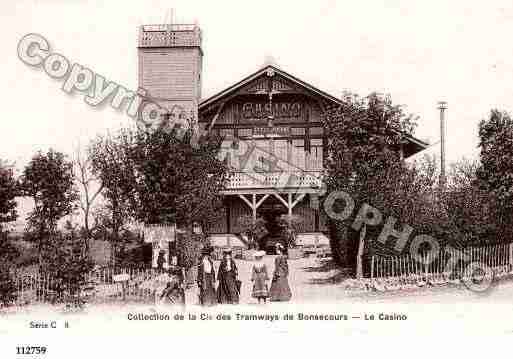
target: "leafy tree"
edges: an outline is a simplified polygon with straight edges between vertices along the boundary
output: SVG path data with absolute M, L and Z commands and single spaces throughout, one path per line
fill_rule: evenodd
M 144 224 L 157 224 L 176 223 L 179 228 L 185 228 L 192 234 L 193 223 L 199 223 L 204 229 L 219 216 L 222 203 L 219 193 L 224 187 L 227 174 L 227 165 L 215 156 L 221 144 L 221 137 L 207 135 L 201 138 L 194 147 L 191 143 L 192 138 L 190 130 L 177 136 L 175 130 L 170 131 L 163 127 L 150 130 L 123 130 L 114 136 L 99 138 L 91 147 L 92 164 L 95 175 L 102 181 L 103 195 L 110 207 L 114 233 L 118 232 L 124 222 L 130 218 Z
M 400 106 L 393 105 L 390 99 L 374 93 L 363 99 L 351 95 L 347 96 L 340 107 L 328 110 L 322 120 L 329 137 L 327 149 L 328 154 L 325 164 L 327 175 L 326 181 L 328 192 L 340 190 L 350 193 L 357 204 L 356 209 L 365 202 L 376 206 L 377 201 L 384 203 L 387 195 L 399 195 L 398 186 L 405 182 L 398 179 L 406 172 L 401 156 L 402 145 L 407 136 L 412 134 L 416 126 L 416 118 L 405 114 Z M 355 235 L 347 224 L 352 222 L 341 223 L 335 220 L 330 220 L 332 252 L 336 261 L 342 264 L 353 266 L 355 257 L 357 257 L 357 266 L 360 272 L 364 244 L 363 239 L 368 233 L 365 224 L 360 230 L 359 240 L 348 240 Z M 350 243 L 357 243 L 356 247 Z
M 16 289 L 11 270 L 16 259 L 19 257 L 20 253 L 8 237 L 8 233 L 0 230 L 0 301 L 0 305 L 8 305 L 15 300 Z
M 513 199 L 513 166 L 511 166 L 513 155 L 513 120 L 508 113 L 496 110 L 492 110 L 489 118 L 480 122 L 479 126 L 480 150 L 480 158 L 482 166 L 479 171 L 480 178 L 485 181 L 489 189 L 497 194 L 499 200 L 504 201 L 505 205 Z
M 209 244 L 205 236 L 184 231 L 177 234 L 177 243 L 176 247 L 177 251 L 178 265 L 185 268 L 187 270 L 193 267 L 198 261 L 200 257 L 201 249 Z
M 127 131 L 122 131 L 116 136 L 99 136 L 92 142 L 89 148 L 89 157 L 93 176 L 99 179 L 102 190 L 102 196 L 105 201 L 103 206 L 95 212 L 94 216 L 95 220 L 95 226 L 99 226 L 98 229 L 108 229 L 112 235 L 113 244 L 116 250 L 119 245 L 122 245 L 121 234 L 123 227 L 128 221 L 132 217 L 130 208 L 131 194 L 133 193 L 134 173 L 130 160 L 127 156 L 127 147 L 131 145 L 129 141 L 131 134 Z
M 496 235 L 504 241 L 509 240 L 513 232 L 513 166 L 511 165 L 513 160 L 513 120 L 508 113 L 497 110 L 492 110 L 488 119 L 481 121 L 479 125 L 480 153 L 480 159 L 481 165 L 476 171 L 482 189 L 488 193 L 490 199 L 493 204 L 494 222 L 496 225 Z
M 493 193 L 489 192 L 483 184 L 478 174 L 482 170 L 479 162 L 464 159 L 453 164 L 449 172 L 447 187 L 444 192 L 443 201 L 451 220 L 455 225 L 461 238 L 465 245 L 483 245 L 496 242 L 498 234 L 496 220 L 498 215 L 497 210 L 498 208 L 496 198 Z
M 12 166 L 5 165 L 0 159 L 0 231 L 4 230 L 3 229 L 3 224 L 17 220 L 17 215 L 16 208 L 17 204 L 15 199 L 19 194 L 18 183 L 14 176 L 14 172 Z
M 222 203 L 219 193 L 223 189 L 227 175 L 227 166 L 216 157 L 221 143 L 221 138 L 213 135 L 203 137 L 196 147 L 191 145 L 191 133 L 187 132 L 182 136 L 176 136 L 175 131 L 168 131 L 162 128 L 152 131 L 140 131 L 133 133 L 132 144 L 125 144 L 134 173 L 133 180 L 134 200 L 132 208 L 135 216 L 140 222 L 151 224 L 158 223 L 175 223 L 181 228 L 192 228 L 193 223 L 200 223 L 204 229 L 219 216 Z
M 220 194 L 227 178 L 227 165 L 216 157 L 221 143 L 221 137 L 205 135 L 194 147 L 191 143 L 192 133 L 189 131 L 177 136 L 176 131 L 168 131 L 164 127 L 151 131 L 139 131 L 133 134 L 131 143 L 124 146 L 127 150 L 131 165 L 134 171 L 133 180 L 132 211 L 139 222 L 150 224 L 176 223 L 177 227 L 186 230 L 177 243 L 178 256 L 180 264 L 188 269 L 198 260 L 201 248 L 207 244 L 205 235 L 193 233 L 193 226 L 198 223 L 203 231 L 219 218 L 223 205 Z
M 75 207 L 75 202 L 78 198 L 74 185 L 73 164 L 67 160 L 64 154 L 50 149 L 46 154 L 39 152 L 35 155 L 25 168 L 22 176 L 21 187 L 24 195 L 30 197 L 34 200 L 35 208 L 29 215 L 28 220 L 28 230 L 39 243 L 39 254 L 45 241 L 50 240 L 52 236 L 56 233 L 58 221 L 73 211 Z
M 70 300 L 78 304 L 79 296 L 81 287 L 86 283 L 86 276 L 92 269 L 93 263 L 87 253 L 84 249 L 82 241 L 75 228 L 68 222 L 66 225 L 65 231 L 56 233 L 53 241 L 46 242 L 43 250 L 42 261 L 42 271 L 47 274 L 52 278 L 52 288 L 57 294 L 57 300 L 64 301 Z

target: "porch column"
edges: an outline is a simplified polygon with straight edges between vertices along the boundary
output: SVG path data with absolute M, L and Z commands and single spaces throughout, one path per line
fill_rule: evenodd
M 225 199 L 225 206 L 227 233 L 231 233 L 231 210 L 230 201 L 230 197 L 226 196 Z
M 252 209 L 253 219 L 253 223 L 256 223 L 256 215 L 257 207 L 256 198 L 256 194 L 252 194 Z
M 251 208 L 252 212 L 253 221 L 256 222 L 257 210 L 260 205 L 269 197 L 269 194 L 265 194 L 257 203 L 257 194 L 252 194 L 252 201 L 250 202 L 244 195 L 240 194 L 239 193 L 239 197 Z

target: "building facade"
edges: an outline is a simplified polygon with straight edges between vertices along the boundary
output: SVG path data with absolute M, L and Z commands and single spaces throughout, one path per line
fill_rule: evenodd
M 139 85 L 149 91 L 149 96 L 171 110 L 174 104 L 185 104 L 197 117 L 197 126 L 223 135 L 233 147 L 228 152 L 227 160 L 233 171 L 224 191 L 224 208 L 222 219 L 207 229 L 213 238 L 224 238 L 241 233 L 244 229 L 244 220 L 248 218 L 265 220 L 268 239 L 276 240 L 280 232 L 278 220 L 283 215 L 292 215 L 299 219 L 299 241 L 312 238 L 316 241 L 327 242 L 327 221 L 319 206 L 319 197 L 323 195 L 322 176 L 327 138 L 321 123 L 321 117 L 326 108 L 340 104 L 339 99 L 303 81 L 272 64 L 267 64 L 242 80 L 207 99 L 199 100 L 201 89 L 201 34 L 197 26 L 175 25 L 162 25 L 141 28 L 139 44 Z M 411 137 L 403 148 L 405 158 L 423 149 L 427 145 Z

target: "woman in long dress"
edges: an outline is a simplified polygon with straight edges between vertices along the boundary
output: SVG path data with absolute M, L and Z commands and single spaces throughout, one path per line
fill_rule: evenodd
M 218 299 L 219 304 L 239 304 L 239 293 L 240 289 L 238 286 L 238 279 L 237 281 L 238 271 L 235 262 L 232 258 L 232 253 L 231 249 L 226 249 L 218 271 L 218 282 L 219 282 L 217 291 Z
M 265 264 L 262 259 L 265 252 L 263 251 L 259 251 L 255 253 L 255 262 L 252 269 L 252 274 L 251 279 L 253 283 L 252 297 L 257 298 L 259 304 L 263 300 L 264 304 L 269 296 L 268 290 L 268 286 L 267 281 L 269 280 L 267 268 Z
M 199 296 L 200 304 L 204 306 L 211 306 L 216 304 L 217 300 L 215 290 L 215 285 L 216 277 L 215 270 L 213 262 L 210 257 L 212 250 L 209 248 L 205 248 L 202 253 L 203 255 L 200 263 L 198 267 L 197 282 L 199 289 Z
M 280 243 L 277 243 L 276 248 L 276 252 L 278 255 L 275 259 L 275 268 L 270 291 L 270 301 L 289 301 L 292 296 L 291 290 L 288 282 L 288 278 L 289 270 L 286 256 L 283 254 L 284 248 Z

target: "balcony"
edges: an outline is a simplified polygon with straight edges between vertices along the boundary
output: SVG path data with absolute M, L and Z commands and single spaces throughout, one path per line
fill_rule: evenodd
M 312 192 L 321 188 L 322 183 L 321 172 L 235 172 L 230 177 L 226 186 L 225 192 L 235 192 L 239 193 L 245 190 L 262 190 L 285 191 L 302 189 L 306 192 Z

